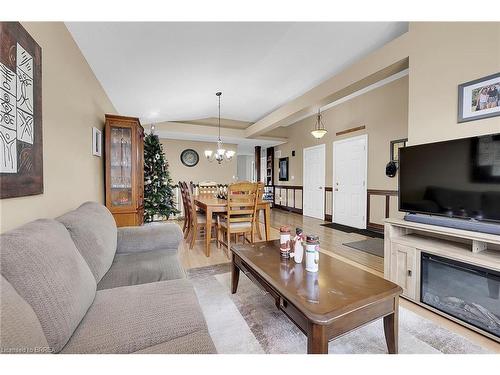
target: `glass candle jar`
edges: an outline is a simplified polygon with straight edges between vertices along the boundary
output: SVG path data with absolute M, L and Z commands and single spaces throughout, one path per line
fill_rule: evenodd
M 319 268 L 319 237 L 316 235 L 308 235 L 306 239 L 305 253 L 306 259 L 306 271 L 311 272 L 318 272 Z
M 281 227 L 280 228 L 280 254 L 282 258 L 290 258 L 290 228 L 287 226 L 283 226 Z
M 296 230 L 296 234 L 294 238 L 293 245 L 294 247 L 293 256 L 296 263 L 301 263 L 303 259 L 304 247 L 303 249 L 304 243 L 304 236 L 303 231 L 302 229 L 297 227 Z

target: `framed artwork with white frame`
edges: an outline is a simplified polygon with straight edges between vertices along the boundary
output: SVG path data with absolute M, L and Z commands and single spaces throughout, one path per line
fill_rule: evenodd
M 92 155 L 100 157 L 102 156 L 102 131 L 93 126 L 92 131 Z

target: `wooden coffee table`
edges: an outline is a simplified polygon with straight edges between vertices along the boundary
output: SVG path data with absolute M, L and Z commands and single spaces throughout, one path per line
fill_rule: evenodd
M 236 244 L 231 247 L 232 257 L 232 294 L 236 293 L 239 279 L 240 270 L 253 281 L 267 291 L 274 298 L 277 308 L 284 312 L 289 318 L 308 337 L 307 352 L 313 354 L 328 354 L 328 342 L 377 319 L 383 318 L 385 337 L 389 353 L 398 353 L 398 312 L 399 296 L 402 291 L 401 287 L 380 277 L 348 264 L 325 254 L 320 254 L 319 272 L 313 273 L 305 271 L 305 261 L 301 264 L 296 264 L 293 259 L 281 260 L 279 253 L 279 241 L 270 241 L 246 245 Z

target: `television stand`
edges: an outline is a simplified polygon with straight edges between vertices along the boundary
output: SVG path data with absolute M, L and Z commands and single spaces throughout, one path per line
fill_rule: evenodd
M 479 221 L 472 219 L 467 219 L 453 218 L 440 216 L 419 214 L 410 213 L 405 215 L 404 220 L 406 221 L 425 224 L 472 231 L 497 235 L 500 235 L 500 224 Z
M 426 276 L 422 273 L 423 265 L 422 258 L 428 255 L 435 256 L 462 263 L 465 267 L 486 269 L 497 276 L 487 280 L 478 282 L 474 281 L 471 285 L 482 293 L 488 293 L 488 287 L 496 298 L 500 301 L 500 296 L 495 292 L 498 288 L 498 275 L 500 275 L 500 236 L 491 234 L 433 225 L 392 218 L 387 218 L 384 224 L 384 277 L 389 280 L 401 286 L 403 290 L 403 297 L 421 306 L 482 334 L 500 343 L 500 337 L 445 312 L 426 303 L 423 291 L 423 282 Z M 446 286 L 447 291 L 462 281 L 459 277 L 453 282 L 449 283 L 450 277 L 442 280 L 448 280 L 445 285 L 438 282 L 433 286 Z M 467 288 L 462 288 L 455 296 L 460 296 L 461 291 Z M 469 303 L 478 302 L 471 299 Z M 447 297 L 455 295 L 447 294 Z

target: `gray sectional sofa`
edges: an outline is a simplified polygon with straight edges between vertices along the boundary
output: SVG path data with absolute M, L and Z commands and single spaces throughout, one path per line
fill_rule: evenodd
M 177 224 L 163 224 L 135 227 L 117 228 L 110 212 L 103 206 L 94 202 L 87 202 L 75 210 L 55 219 L 40 219 L 0 235 L 0 292 L 0 353 L 216 353 L 214 346 L 192 285 L 187 279 L 177 257 L 177 251 L 183 233 Z

